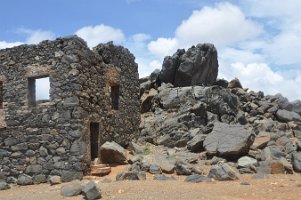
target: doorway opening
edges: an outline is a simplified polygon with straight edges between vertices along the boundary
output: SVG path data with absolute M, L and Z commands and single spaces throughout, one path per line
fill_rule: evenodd
M 98 158 L 99 139 L 99 123 L 95 123 L 91 122 L 90 125 L 90 136 L 91 152 L 91 161 L 93 161 L 97 158 Z

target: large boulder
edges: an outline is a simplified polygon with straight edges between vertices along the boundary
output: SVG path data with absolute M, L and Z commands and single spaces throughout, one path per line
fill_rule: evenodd
M 223 123 L 219 123 L 215 123 L 212 131 L 206 138 L 203 145 L 207 152 L 214 155 L 218 155 L 222 157 L 229 157 L 234 158 L 239 157 L 248 153 L 249 149 L 253 142 L 255 137 L 254 133 L 249 129 L 244 126 L 238 125 L 231 125 Z
M 160 81 L 167 83 L 172 83 L 174 86 L 179 87 L 197 85 L 212 85 L 216 80 L 218 72 L 218 68 L 217 51 L 213 44 L 198 44 L 197 46 L 193 46 L 186 51 L 183 49 L 177 51 L 173 56 L 169 56 L 165 57 L 163 64 L 162 69 L 158 77 Z
M 301 119 L 301 118 L 299 114 L 298 113 L 285 110 L 279 109 L 276 113 L 276 115 L 279 120 L 279 121 L 286 122 L 295 121 L 299 121 L 300 123 Z
M 113 141 L 111 142 L 105 142 L 100 148 L 100 153 L 102 162 L 108 164 L 125 164 L 127 160 L 126 157 L 126 152 L 124 148 L 115 142 Z

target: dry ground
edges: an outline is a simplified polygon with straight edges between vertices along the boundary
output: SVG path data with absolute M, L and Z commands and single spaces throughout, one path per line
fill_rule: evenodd
M 150 200 L 163 200 L 168 199 L 175 200 L 179 199 L 188 200 L 204 199 L 215 200 L 265 200 L 269 199 L 278 200 L 296 200 L 301 199 L 301 175 L 297 174 L 293 175 L 274 175 L 267 179 L 253 179 L 249 177 L 243 177 L 239 180 L 235 181 L 220 182 L 216 181 L 208 183 L 187 183 L 183 181 L 184 177 L 175 177 L 178 179 L 174 181 L 153 181 L 151 175 L 148 176 L 146 181 L 128 181 L 105 183 L 101 182 L 106 178 L 113 180 L 117 172 L 123 169 L 119 167 L 113 169 L 112 173 L 108 176 L 99 178 L 91 177 L 87 177 L 82 181 L 87 183 L 88 179 L 92 179 L 98 183 L 102 190 L 102 199 Z M 0 191 L 0 200 L 58 200 L 62 199 L 73 200 L 78 200 L 83 198 L 80 196 L 65 198 L 60 195 L 60 188 L 66 183 L 58 185 L 52 186 L 48 184 L 43 184 L 31 186 L 16 186 L 9 190 Z M 251 185 L 241 185 L 241 182 L 249 182 Z

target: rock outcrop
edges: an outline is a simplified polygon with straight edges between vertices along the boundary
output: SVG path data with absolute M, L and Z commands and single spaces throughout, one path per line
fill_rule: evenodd
M 183 49 L 177 51 L 173 56 L 169 56 L 165 57 L 162 67 L 162 69 L 159 75 L 159 80 L 166 83 L 171 83 L 177 87 L 189 86 L 198 85 L 212 85 L 216 80 L 218 72 L 218 67 L 217 52 L 213 44 L 199 44 L 190 48 L 186 51 Z

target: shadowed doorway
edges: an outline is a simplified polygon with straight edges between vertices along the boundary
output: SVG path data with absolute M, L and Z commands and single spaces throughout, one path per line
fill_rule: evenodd
M 99 123 L 95 123 L 91 122 L 90 125 L 90 136 L 91 152 L 91 161 L 92 161 L 96 158 L 98 158 L 99 139 Z

